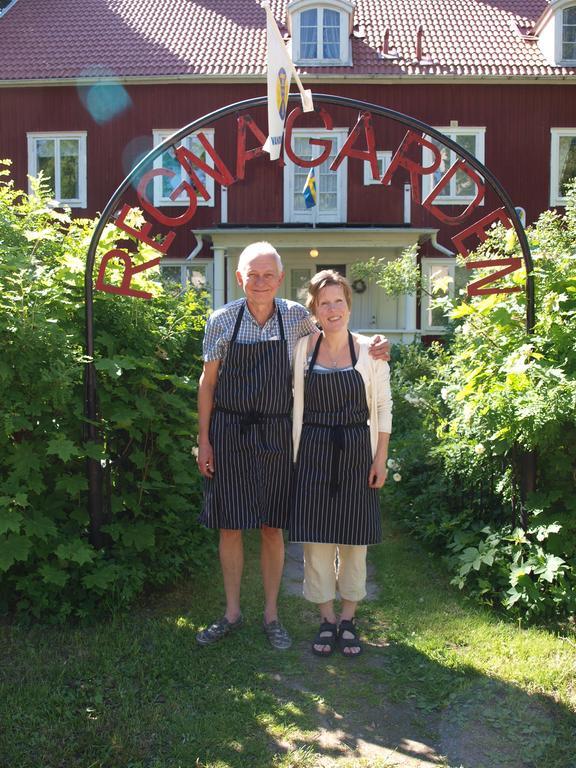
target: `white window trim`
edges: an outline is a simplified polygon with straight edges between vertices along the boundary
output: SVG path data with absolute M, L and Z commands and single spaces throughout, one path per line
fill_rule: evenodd
M 468 126 L 464 127 L 456 126 L 458 127 L 437 127 L 436 129 L 451 139 L 455 134 L 466 135 L 475 135 L 477 140 L 475 158 L 484 164 L 485 154 L 485 139 L 486 127 L 472 127 Z M 475 199 L 475 195 L 457 196 L 437 196 L 431 204 L 440 206 L 449 205 L 465 205 L 470 203 Z M 434 186 L 433 174 L 427 174 L 422 176 L 422 199 L 425 200 L 432 190 Z M 423 149 L 423 167 L 430 166 L 433 160 L 432 152 L 425 147 Z M 479 203 L 480 207 L 484 205 L 484 198 Z M 424 137 L 428 139 L 431 137 Z
M 379 179 L 374 179 L 372 175 L 372 169 L 370 163 L 366 161 L 362 164 L 364 165 L 363 172 L 363 186 L 374 185 L 380 185 L 380 181 L 384 175 L 391 161 L 392 155 L 392 151 L 386 150 L 377 150 L 376 154 L 378 162 L 379 172 Z
M 337 185 L 338 207 L 336 213 L 323 213 L 316 207 L 297 212 L 293 210 L 294 182 L 294 174 L 293 169 L 297 166 L 285 155 L 284 182 L 283 188 L 284 202 L 284 221 L 291 223 L 345 223 L 347 219 L 347 158 L 344 159 L 338 169 L 331 172 L 337 174 Z M 293 129 L 292 135 L 296 137 L 300 136 L 318 139 L 327 139 L 333 142 L 333 148 L 336 147 L 336 156 L 343 145 L 348 135 L 348 128 L 336 128 L 331 130 L 315 129 Z M 316 156 L 320 156 L 324 149 L 312 144 L 312 150 Z M 314 168 L 317 172 L 318 165 Z
M 70 131 L 51 131 L 49 132 L 34 132 L 27 133 L 28 156 L 28 177 L 36 177 L 38 173 L 38 167 L 36 151 L 36 140 L 53 140 L 57 142 L 61 140 L 78 139 L 79 150 L 78 187 L 79 195 L 77 199 L 64 199 L 59 196 L 60 184 L 60 172 L 59 163 L 55 163 L 56 178 L 54 182 L 54 195 L 57 201 L 72 208 L 87 208 L 87 160 L 86 156 L 87 136 L 87 131 L 74 132 Z M 29 181 L 29 193 L 33 191 Z
M 424 285 L 428 285 L 432 269 L 435 267 L 447 268 L 449 275 L 452 279 L 448 287 L 448 295 L 453 298 L 455 290 L 456 262 L 454 257 L 450 258 L 433 258 L 423 257 L 421 263 L 422 281 Z M 429 321 L 429 317 L 431 313 L 430 302 L 430 296 L 422 291 L 421 296 L 421 334 L 441 334 L 447 331 L 446 324 L 440 325 L 432 325 Z
M 564 206 L 567 201 L 567 197 L 559 194 L 560 173 L 559 162 L 559 153 L 560 137 L 565 136 L 576 137 L 576 127 L 572 128 L 551 128 L 550 176 L 550 206 Z
M 161 207 L 186 207 L 188 203 L 188 199 L 186 193 L 181 194 L 176 200 L 172 200 L 168 197 L 162 197 L 162 181 L 164 177 L 160 176 L 155 176 L 153 183 L 154 206 L 158 208 Z M 206 176 L 205 186 L 210 198 L 206 201 L 202 195 L 197 195 L 197 206 L 214 207 L 215 203 L 215 180 L 210 176 Z M 176 132 L 176 129 L 153 129 L 153 143 L 155 147 L 162 143 L 163 141 Z M 214 129 L 203 129 L 202 132 L 206 137 L 213 147 L 215 134 Z M 182 139 L 178 145 L 190 149 L 191 138 L 197 134 L 191 134 Z M 208 166 L 215 167 L 212 158 L 206 153 L 205 161 Z M 154 161 L 154 168 L 161 168 L 161 156 Z M 182 173 L 183 178 L 188 179 L 183 168 Z
M 212 295 L 214 278 L 213 271 L 214 269 L 213 260 L 209 259 L 195 259 L 191 260 L 185 259 L 170 259 L 162 258 L 160 262 L 160 274 L 162 271 L 163 267 L 180 267 L 180 282 L 182 290 L 188 290 L 190 287 L 190 282 L 188 278 L 189 274 L 195 271 L 195 267 L 204 267 L 206 279 L 205 290 Z
M 563 20 L 564 11 L 572 7 L 576 7 L 576 2 L 570 2 L 559 7 L 555 14 L 554 36 L 555 62 L 559 65 L 572 66 L 576 65 L 576 58 L 568 59 L 564 59 L 562 55 Z
M 292 16 L 292 28 L 293 32 L 292 49 L 292 55 L 296 64 L 310 66 L 352 66 L 352 51 L 350 37 L 352 6 L 345 2 L 317 2 L 317 0 L 302 0 L 294 9 L 290 8 L 289 12 Z M 316 9 L 319 13 L 325 9 L 334 11 L 339 13 L 340 23 L 340 55 L 339 59 L 313 58 L 304 58 L 300 56 L 301 44 L 301 15 L 303 11 Z M 319 32 L 318 39 L 318 46 L 322 45 L 321 34 L 322 24 L 319 20 L 318 27 Z

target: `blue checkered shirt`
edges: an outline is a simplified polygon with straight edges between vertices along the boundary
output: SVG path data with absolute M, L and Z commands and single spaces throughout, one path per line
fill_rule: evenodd
M 224 360 L 240 308 L 245 299 L 243 298 L 232 302 L 217 310 L 208 319 L 203 344 L 203 356 L 205 361 Z M 298 303 L 283 299 L 276 299 L 277 307 L 281 313 L 290 361 L 292 363 L 294 347 L 298 339 L 311 333 L 316 327 L 308 311 Z M 253 317 L 246 305 L 236 341 L 242 344 L 248 344 L 281 339 L 276 311 L 262 328 Z

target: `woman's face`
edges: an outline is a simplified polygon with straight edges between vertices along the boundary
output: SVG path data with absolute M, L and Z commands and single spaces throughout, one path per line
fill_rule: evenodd
M 340 285 L 327 285 L 318 292 L 317 299 L 314 308 L 314 314 L 316 318 L 325 332 L 332 332 L 347 329 L 350 317 L 350 311 L 348 307 L 343 289 Z

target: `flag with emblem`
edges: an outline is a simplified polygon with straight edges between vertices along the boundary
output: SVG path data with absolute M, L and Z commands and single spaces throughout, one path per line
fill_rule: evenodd
M 303 111 L 313 111 L 311 91 L 305 91 L 296 72 L 289 53 L 286 47 L 271 10 L 268 2 L 264 2 L 261 6 L 265 9 L 267 16 L 267 88 L 268 122 L 268 137 L 263 148 L 270 156 L 271 161 L 279 158 L 281 152 L 291 79 L 293 75 L 301 94 Z
M 317 203 L 317 194 L 315 174 L 314 168 L 311 168 L 308 174 L 303 190 L 304 201 L 307 209 L 314 207 Z

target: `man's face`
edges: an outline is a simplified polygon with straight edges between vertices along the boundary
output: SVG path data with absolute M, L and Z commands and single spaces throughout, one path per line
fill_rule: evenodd
M 272 255 L 263 255 L 254 257 L 244 264 L 242 271 L 236 271 L 237 282 L 242 288 L 249 302 L 254 305 L 271 305 L 284 278 L 284 273 L 280 272 L 276 258 Z

